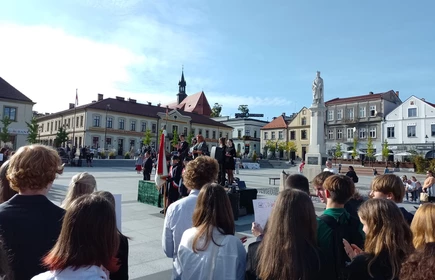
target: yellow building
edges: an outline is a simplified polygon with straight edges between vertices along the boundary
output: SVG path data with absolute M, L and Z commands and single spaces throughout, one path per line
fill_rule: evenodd
M 288 124 L 287 127 L 288 133 L 288 137 L 289 141 L 294 142 L 296 146 L 296 152 L 291 152 L 290 155 L 293 160 L 298 157 L 304 159 L 305 155 L 308 151 L 308 149 L 310 142 L 310 123 L 311 111 L 304 106 Z

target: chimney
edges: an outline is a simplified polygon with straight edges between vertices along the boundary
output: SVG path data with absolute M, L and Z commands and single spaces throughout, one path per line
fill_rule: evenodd
M 425 98 L 421 98 L 422 101 L 425 101 Z
M 116 100 L 125 101 L 125 98 L 123 97 L 116 96 Z
M 374 93 L 371 91 L 368 93 L 371 95 Z
M 160 107 L 161 105 L 161 103 L 158 103 L 157 106 Z
M 399 96 L 399 91 L 396 91 L 395 93 L 398 98 Z
M 146 104 L 151 106 L 152 104 L 152 102 L 146 102 L 148 103 Z
M 73 109 L 75 106 L 75 104 L 73 103 L 69 103 L 69 109 Z
M 91 104 L 92 103 L 96 103 L 96 100 L 92 100 Z
M 129 98 L 128 101 L 132 103 L 136 103 L 136 99 L 133 99 Z
M 103 96 L 104 95 L 99 93 L 98 96 L 97 100 L 100 101 L 104 99 Z
M 286 115 L 285 111 L 284 113 L 283 111 L 282 116 L 285 117 Z

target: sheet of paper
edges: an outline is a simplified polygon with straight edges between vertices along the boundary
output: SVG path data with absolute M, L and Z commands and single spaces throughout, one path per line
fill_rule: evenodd
M 257 200 L 253 200 L 254 214 L 254 218 L 256 223 L 260 224 L 263 229 L 270 215 L 272 210 L 275 203 L 275 199 L 255 199 Z
M 115 199 L 115 207 L 116 219 L 117 227 L 120 232 L 122 232 L 122 227 L 121 229 L 122 222 L 121 217 L 122 217 L 121 213 L 122 199 L 122 195 L 120 194 L 113 194 L 113 195 Z

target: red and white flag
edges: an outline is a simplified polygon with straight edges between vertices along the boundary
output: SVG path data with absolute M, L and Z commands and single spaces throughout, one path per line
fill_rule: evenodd
M 75 105 L 78 106 L 78 89 L 76 89 L 76 96 L 75 101 Z
M 166 131 L 163 131 L 161 135 L 158 154 L 157 158 L 157 162 L 155 180 L 156 184 L 158 187 L 162 185 L 166 180 L 161 178 L 164 177 L 168 175 L 168 171 L 166 162 L 165 141 L 165 137 Z

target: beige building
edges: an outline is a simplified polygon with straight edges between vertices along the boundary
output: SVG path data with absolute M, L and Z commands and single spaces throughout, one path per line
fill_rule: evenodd
M 305 155 L 308 151 L 308 149 L 310 142 L 310 126 L 311 112 L 307 107 L 303 107 L 289 123 L 287 127 L 288 131 L 288 137 L 289 141 L 294 142 L 296 146 L 296 152 L 290 152 L 290 158 L 294 159 L 297 157 L 304 159 Z
M 289 142 L 288 133 L 288 124 L 295 116 L 295 114 L 288 116 L 284 113 L 283 114 L 275 118 L 270 122 L 261 128 L 261 137 L 260 144 L 262 153 L 264 153 L 266 144 L 270 141 L 275 142 L 278 148 L 278 143 L 283 142 Z M 276 157 L 283 158 L 285 154 L 277 154 L 275 155 L 268 155 L 268 157 Z
M 26 122 L 30 123 L 33 116 L 32 108 L 35 103 L 30 99 L 3 79 L 0 76 L 0 105 L 1 111 L 0 120 L 7 116 L 12 122 L 9 126 L 8 130 L 10 137 L 9 141 L 5 143 L 1 143 L 2 147 L 5 145 L 15 150 L 22 146 L 27 145 L 28 128 Z M 0 126 L 2 126 L 1 122 Z
M 69 144 L 78 147 L 88 146 L 95 149 L 112 151 L 121 156 L 130 151 L 136 151 L 141 148 L 145 131 L 149 129 L 152 134 L 152 141 L 151 146 L 157 149 L 159 140 L 159 131 L 165 127 L 167 132 L 166 147 L 167 152 L 173 149 L 169 143 L 175 129 L 179 134 L 192 135 L 202 134 L 210 148 L 216 145 L 219 137 L 231 135 L 232 128 L 199 114 L 177 110 L 171 110 L 164 107 L 138 103 L 134 100 L 121 97 L 103 99 L 103 94 L 98 94 L 97 101 L 74 108 L 74 104 L 70 104 L 70 109 L 39 117 L 38 122 L 40 126 L 40 141 L 48 145 L 53 145 L 60 126 L 65 128 L 70 140 Z

